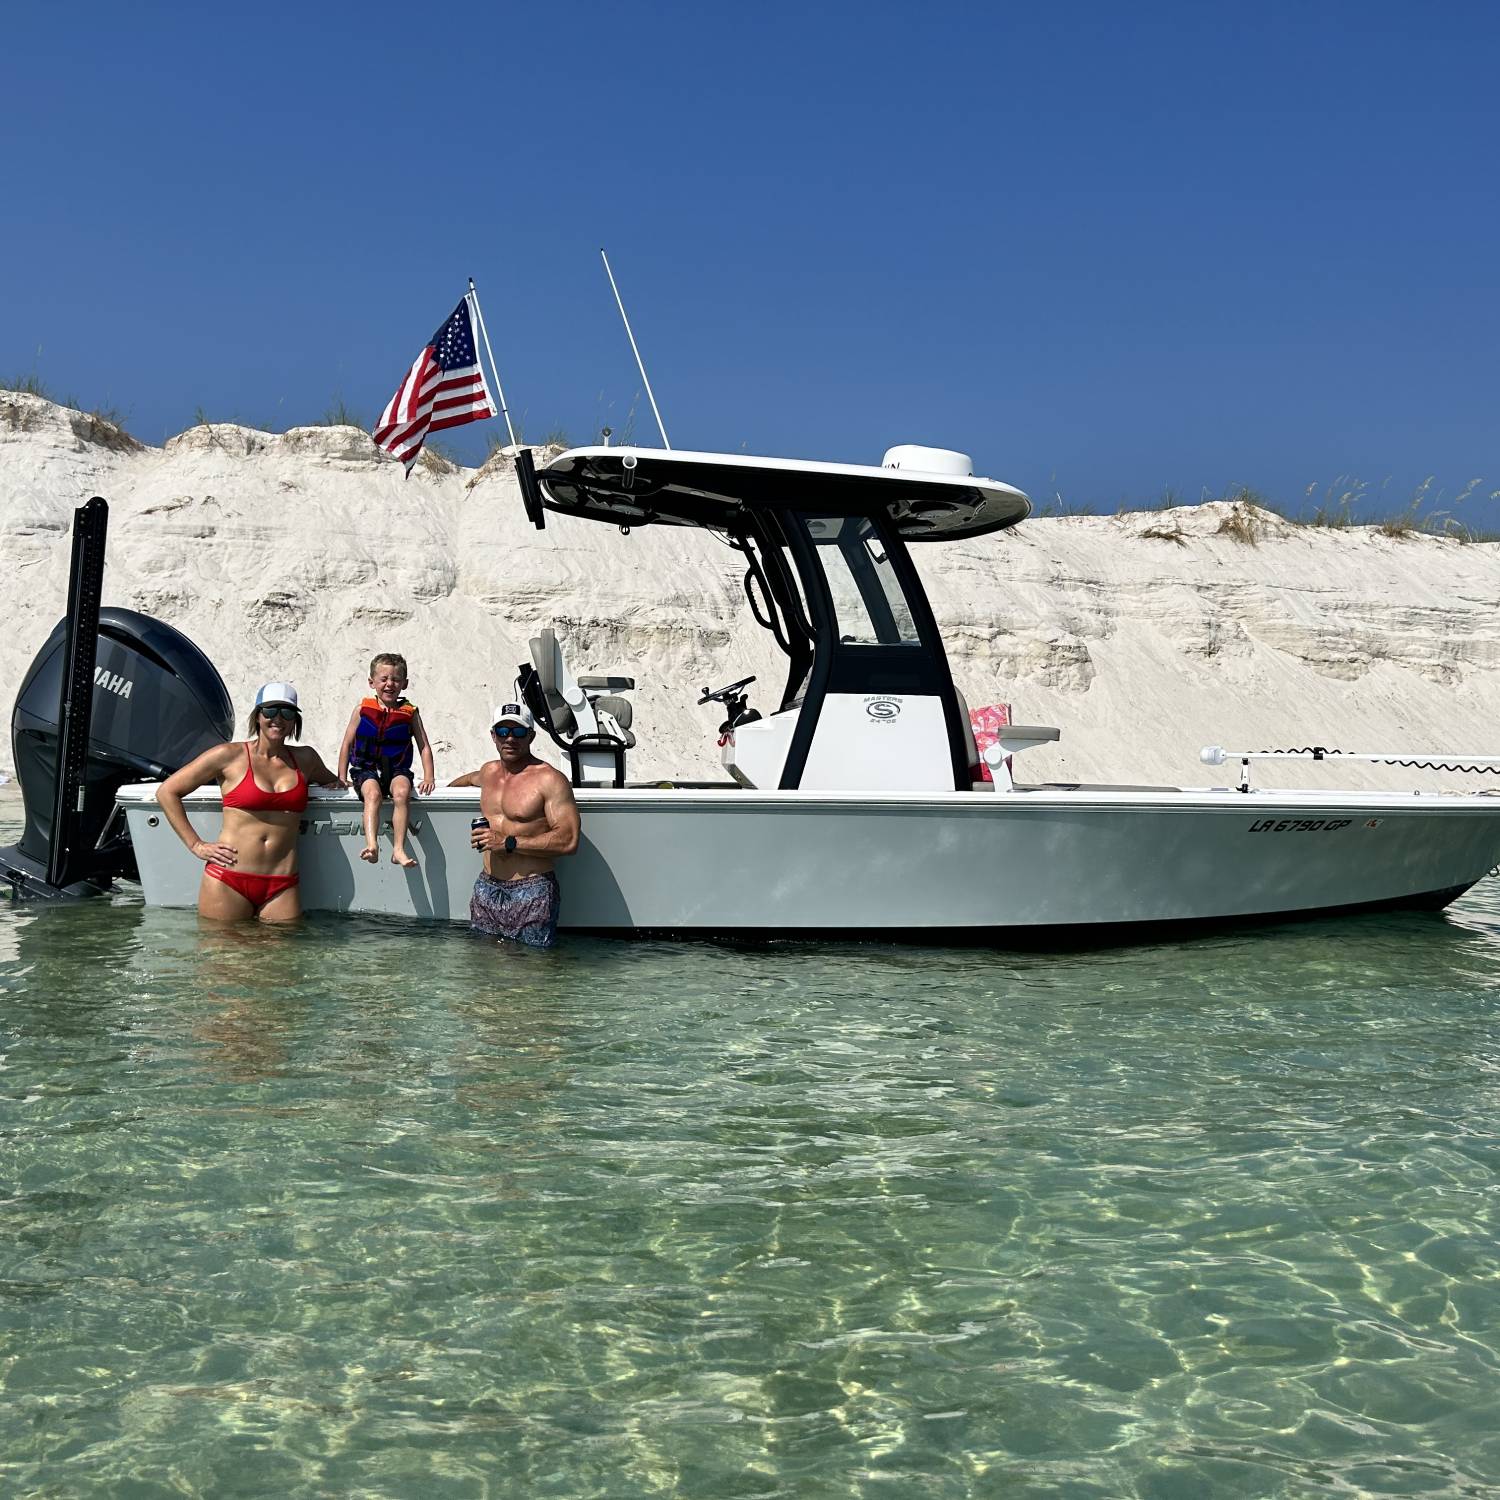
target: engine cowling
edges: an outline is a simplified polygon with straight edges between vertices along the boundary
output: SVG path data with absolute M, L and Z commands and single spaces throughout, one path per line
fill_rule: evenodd
M 111 829 L 117 789 L 129 782 L 164 778 L 208 748 L 232 737 L 233 706 L 221 677 L 203 652 L 181 631 L 137 611 L 104 607 L 100 611 L 86 772 L 80 792 L 80 840 L 95 852 L 86 879 L 103 885 L 116 875 L 135 876 L 135 865 L 127 838 Z M 59 622 L 32 662 L 17 694 L 12 723 L 12 751 L 25 806 L 25 825 L 18 844 L 0 851 L 0 876 L 32 883 L 47 866 L 61 731 L 59 708 L 65 653 L 66 622 Z

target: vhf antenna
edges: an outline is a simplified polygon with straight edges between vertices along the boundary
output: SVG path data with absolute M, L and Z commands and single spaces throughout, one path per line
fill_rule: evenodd
M 600 253 L 633 352 L 661 435 L 664 448 L 670 451 L 671 445 L 668 439 L 655 398 L 614 277 L 605 250 L 601 246 Z

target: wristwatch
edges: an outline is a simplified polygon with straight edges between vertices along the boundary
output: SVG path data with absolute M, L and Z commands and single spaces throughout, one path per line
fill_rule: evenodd
M 505 839 L 503 845 L 504 852 L 508 854 L 516 852 L 517 846 L 517 838 L 513 835 L 508 835 Z

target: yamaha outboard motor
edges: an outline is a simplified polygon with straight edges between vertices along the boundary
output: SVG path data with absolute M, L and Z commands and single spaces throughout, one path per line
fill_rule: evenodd
M 66 897 L 98 893 L 115 877 L 136 878 L 136 867 L 123 818 L 116 815 L 115 792 L 126 783 L 164 778 L 206 749 L 231 737 L 232 701 L 214 666 L 186 635 L 133 609 L 97 608 L 97 586 L 88 609 L 88 558 L 81 558 L 80 535 L 87 511 L 99 501 L 79 510 L 69 614 L 51 633 L 23 679 L 11 721 L 14 761 L 25 804 L 25 826 L 18 844 L 0 849 L 0 889 L 8 882 L 15 896 Z M 102 577 L 103 514 L 99 516 L 95 566 Z

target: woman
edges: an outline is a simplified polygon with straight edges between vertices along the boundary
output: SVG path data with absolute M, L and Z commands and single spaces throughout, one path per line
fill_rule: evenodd
M 223 920 L 292 921 L 301 915 L 297 868 L 299 824 L 308 802 L 308 784 L 346 787 L 311 747 L 294 747 L 287 742 L 300 735 L 302 724 L 295 687 L 288 683 L 267 683 L 258 690 L 247 728 L 252 740 L 225 744 L 207 751 L 168 778 L 157 791 L 157 802 L 171 827 L 195 857 L 207 861 L 197 900 L 200 915 Z M 182 807 L 184 795 L 216 780 L 222 791 L 223 823 L 216 842 L 201 841 Z

